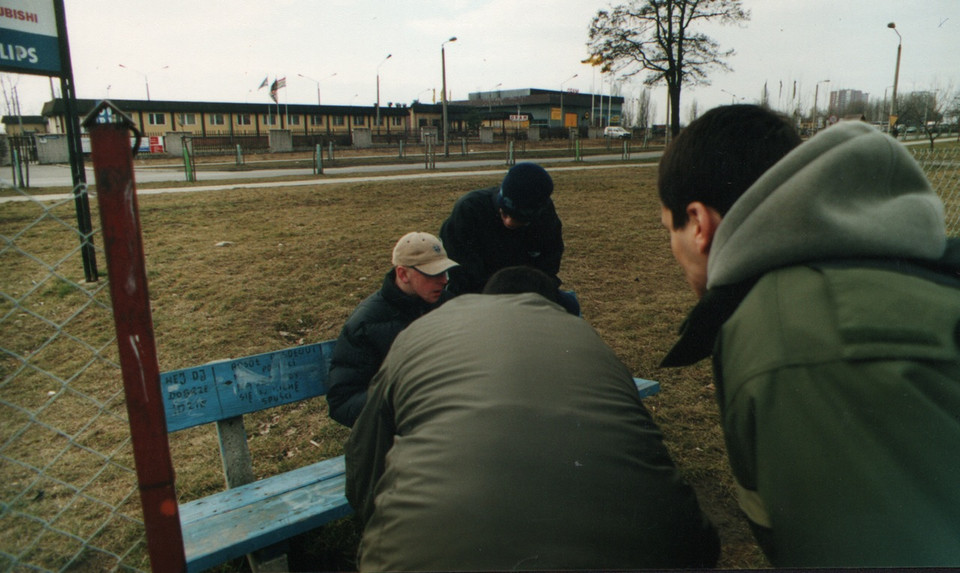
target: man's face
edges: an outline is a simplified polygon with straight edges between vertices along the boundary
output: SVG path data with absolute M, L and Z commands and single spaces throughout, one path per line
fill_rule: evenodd
M 518 219 L 508 214 L 501 208 L 499 212 L 502 221 L 505 227 L 511 230 L 516 230 L 524 227 L 530 224 L 529 221 L 525 220 Z
M 405 293 L 418 296 L 425 301 L 432 304 L 439 300 L 448 281 L 448 276 L 446 272 L 433 276 L 426 275 L 413 267 L 398 267 L 398 272 L 398 276 L 402 282 L 401 288 Z M 401 273 L 399 269 L 403 269 Z
M 707 254 L 697 244 L 698 221 L 693 218 L 688 218 L 687 223 L 680 229 L 674 229 L 672 212 L 661 204 L 661 222 L 670 234 L 670 242 L 672 253 L 684 271 L 686 279 L 698 297 L 702 297 L 706 291 L 707 275 Z

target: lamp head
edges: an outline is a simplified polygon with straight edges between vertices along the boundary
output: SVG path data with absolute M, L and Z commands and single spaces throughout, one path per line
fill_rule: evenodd
M 887 27 L 895 30 L 896 26 L 894 22 L 891 22 L 887 24 Z

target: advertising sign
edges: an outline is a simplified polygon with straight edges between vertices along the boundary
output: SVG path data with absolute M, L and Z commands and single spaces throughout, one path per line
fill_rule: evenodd
M 53 76 L 60 76 L 62 68 L 60 58 L 56 14 L 53 0 L 0 0 L 0 71 Z

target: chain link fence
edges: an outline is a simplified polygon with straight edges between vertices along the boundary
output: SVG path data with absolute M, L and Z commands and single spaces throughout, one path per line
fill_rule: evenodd
M 914 146 L 912 152 L 945 205 L 945 217 L 948 236 L 960 237 L 960 146 L 945 147 L 932 149 Z
M 74 200 L 40 201 L 15 191 L 16 196 L 0 200 L 0 294 L 0 532 L 0 569 L 15 571 L 115 570 L 145 571 L 149 565 L 107 281 L 85 282 Z M 929 150 L 914 149 L 915 155 L 945 203 L 948 234 L 960 237 L 960 148 Z M 98 243 L 100 225 L 94 209 L 93 245 Z M 102 249 L 96 248 L 97 258 L 105 263 Z
M 130 571 L 149 570 L 149 565 L 107 280 L 86 283 L 74 199 L 45 203 L 21 194 L 0 205 L 0 367 L 0 570 L 21 571 L 37 570 Z M 94 221 L 92 243 L 97 244 L 99 221 Z M 97 248 L 96 257 L 105 263 L 103 252 Z

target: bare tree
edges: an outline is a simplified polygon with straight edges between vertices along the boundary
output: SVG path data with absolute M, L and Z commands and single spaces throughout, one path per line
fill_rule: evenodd
M 945 129 L 943 129 L 951 113 L 954 102 L 958 95 L 951 85 L 944 88 L 935 87 L 930 90 L 913 92 L 898 98 L 898 107 L 899 111 L 898 124 L 906 125 L 909 129 L 915 127 L 926 136 L 930 143 L 930 148 L 934 149 L 935 141 Z
M 604 70 L 622 71 L 628 77 L 644 71 L 650 72 L 643 81 L 650 86 L 666 82 L 669 94 L 671 131 L 675 136 L 680 130 L 680 98 L 682 86 L 709 85 L 708 72 L 715 68 L 731 70 L 724 60 L 734 54 L 733 50 L 722 51 L 715 40 L 694 30 L 695 24 L 715 21 L 725 25 L 749 20 L 749 11 L 743 9 L 741 0 L 631 0 L 609 10 L 598 11 L 590 26 L 588 44 L 593 60 L 602 62 Z
M 645 130 L 651 126 L 651 117 L 652 113 L 651 100 L 651 94 L 648 88 L 641 89 L 641 92 L 637 99 L 637 126 Z

